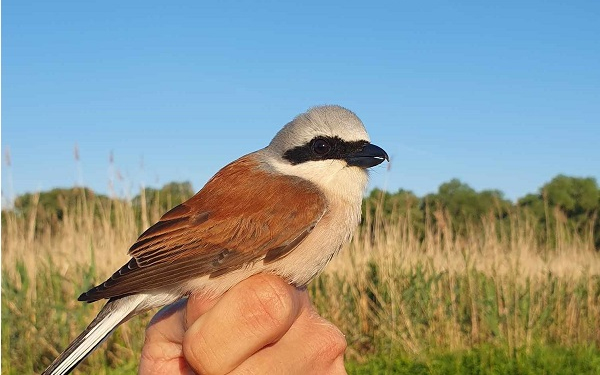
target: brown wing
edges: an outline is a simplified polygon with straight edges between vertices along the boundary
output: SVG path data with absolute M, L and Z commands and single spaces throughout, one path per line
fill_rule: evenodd
M 90 302 L 105 298 L 114 298 L 165 287 L 205 275 L 217 277 L 229 271 L 259 260 L 270 262 L 283 257 L 299 244 L 312 229 L 323 215 L 326 209 L 326 200 L 313 184 L 299 178 L 274 174 L 260 169 L 255 157 L 251 154 L 235 161 L 221 170 L 192 198 L 163 215 L 159 221 L 144 232 L 129 250 L 132 259 L 103 283 L 81 295 L 78 300 Z

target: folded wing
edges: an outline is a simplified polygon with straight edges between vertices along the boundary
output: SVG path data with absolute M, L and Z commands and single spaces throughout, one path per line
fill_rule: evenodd
M 272 262 L 283 257 L 302 242 L 326 211 L 326 200 L 313 184 L 297 177 L 274 174 L 260 169 L 254 155 L 250 154 L 232 163 L 221 170 L 192 198 L 163 215 L 159 221 L 144 232 L 128 251 L 132 259 L 104 282 L 79 296 L 79 300 L 91 302 L 105 298 L 118 298 L 128 295 L 167 287 L 202 276 L 216 277 L 259 261 Z

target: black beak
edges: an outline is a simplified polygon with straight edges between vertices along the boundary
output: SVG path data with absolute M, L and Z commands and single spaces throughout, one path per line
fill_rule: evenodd
M 361 150 L 352 153 L 348 155 L 345 159 L 349 166 L 357 166 L 363 168 L 369 168 L 380 164 L 386 159 L 389 163 L 389 158 L 386 152 L 381 148 L 373 144 L 368 143 Z

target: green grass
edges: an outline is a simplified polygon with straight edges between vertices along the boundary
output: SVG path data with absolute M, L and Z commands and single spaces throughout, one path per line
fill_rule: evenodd
M 467 374 L 490 375 L 527 375 L 600 374 L 600 351 L 593 345 L 568 348 L 564 347 L 536 344 L 531 347 L 528 352 L 522 349 L 509 352 L 504 347 L 483 346 L 456 352 L 430 353 L 424 358 L 409 357 L 401 353 L 389 356 L 377 355 L 368 358 L 363 362 L 349 361 L 346 365 L 348 373 L 352 375 L 382 374 L 431 375 L 450 375 Z
M 600 353 L 597 347 L 598 332 L 587 303 L 591 299 L 598 301 L 598 289 L 588 291 L 589 278 L 564 284 L 551 275 L 542 281 L 511 285 L 507 280 L 495 279 L 474 271 L 457 277 L 442 273 L 432 274 L 423 266 L 407 271 L 399 270 L 394 279 L 383 283 L 373 263 L 367 276 L 371 282 L 362 293 L 348 292 L 354 285 L 339 276 L 325 274 L 315 281 L 309 289 L 317 308 L 345 332 L 349 343 L 347 370 L 354 374 L 589 374 L 600 373 Z M 78 292 L 98 280 L 94 266 L 73 268 L 68 279 L 53 267 L 42 268 L 35 279 L 31 278 L 22 263 L 16 263 L 17 278 L 2 272 L 2 374 L 39 373 L 49 362 L 89 321 L 100 305 L 76 302 Z M 134 318 L 120 329 L 81 366 L 82 373 L 113 374 L 134 374 L 141 348 L 145 326 L 149 316 Z M 569 306 L 577 306 L 579 326 L 569 329 L 567 324 L 574 324 L 568 317 Z M 404 316 L 398 315 L 395 320 L 389 313 L 397 303 L 404 305 Z M 516 297 L 512 302 L 496 293 L 507 285 L 510 293 Z M 478 316 L 478 337 L 473 336 L 473 313 Z M 360 309 L 366 296 L 368 302 L 366 312 Z M 394 284 L 400 292 L 398 299 L 394 299 Z M 453 344 L 464 349 L 451 349 Z M 509 304 L 499 308 L 498 303 Z M 451 294 L 447 288 L 455 288 Z M 26 298 L 33 294 L 37 298 Z
M 94 267 L 85 268 L 81 267 L 71 270 L 68 278 L 58 272 L 58 267 L 42 267 L 34 280 L 21 262 L 16 265 L 17 278 L 12 277 L 3 271 L 2 276 L 2 374 L 17 374 L 40 373 L 50 362 L 89 322 L 102 304 L 86 304 L 77 301 L 78 294 L 75 290 L 91 285 L 96 277 Z M 137 365 L 137 354 L 141 349 L 147 316 L 140 318 L 134 319 L 110 337 L 100 350 L 80 367 L 83 373 L 108 374 L 133 374 Z

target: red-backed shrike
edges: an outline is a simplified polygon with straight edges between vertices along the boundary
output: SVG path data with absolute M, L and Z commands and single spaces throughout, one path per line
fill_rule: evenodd
M 339 106 L 320 106 L 303 113 L 282 128 L 267 147 L 242 157 L 223 168 L 192 198 L 164 214 L 158 222 L 146 230 L 129 249 L 130 261 L 103 283 L 82 294 L 78 300 L 89 302 L 109 300 L 92 322 L 42 374 L 67 374 L 93 350 L 119 325 L 139 313 L 169 304 L 192 294 L 219 296 L 237 283 L 257 273 L 273 273 L 299 287 L 304 286 L 319 273 L 351 236 L 360 219 L 362 200 L 368 177 L 366 169 L 378 165 L 389 158 L 385 151 L 369 142 L 369 137 L 360 119 L 352 112 Z

